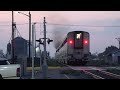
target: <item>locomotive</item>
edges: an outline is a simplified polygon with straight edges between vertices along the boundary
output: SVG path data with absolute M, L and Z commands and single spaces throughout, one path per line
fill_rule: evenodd
M 89 62 L 90 48 L 90 39 L 89 39 L 90 37 L 89 33 L 85 31 L 72 31 L 68 33 L 63 41 L 56 50 L 55 57 L 58 62 L 70 65 L 83 65 L 87 64 L 88 60 Z

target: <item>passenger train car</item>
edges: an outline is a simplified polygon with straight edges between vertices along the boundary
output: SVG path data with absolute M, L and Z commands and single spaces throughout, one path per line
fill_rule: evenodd
M 89 33 L 84 31 L 71 31 L 73 32 L 69 32 L 66 36 L 62 43 L 61 44 L 56 50 L 55 56 L 59 63 L 60 62 L 61 62 L 65 64 L 72 65 L 84 65 L 89 61 L 90 47 L 90 42 L 89 37 L 90 39 Z

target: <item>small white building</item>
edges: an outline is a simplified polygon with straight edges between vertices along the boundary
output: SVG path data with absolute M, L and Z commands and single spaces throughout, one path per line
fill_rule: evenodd
M 118 51 L 117 51 L 113 53 L 112 54 L 113 63 L 117 63 L 120 64 L 120 50 Z
M 114 52 L 108 55 L 107 54 L 106 61 L 107 62 L 110 64 L 120 64 L 120 50 L 115 52 Z

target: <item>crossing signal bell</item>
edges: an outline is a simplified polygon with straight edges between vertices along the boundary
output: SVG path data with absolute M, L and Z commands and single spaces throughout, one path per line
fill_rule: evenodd
M 40 42 L 38 43 L 43 44 L 42 40 L 40 39 L 35 41 Z
M 49 45 L 51 41 L 52 42 L 54 41 L 49 39 L 47 41 Z

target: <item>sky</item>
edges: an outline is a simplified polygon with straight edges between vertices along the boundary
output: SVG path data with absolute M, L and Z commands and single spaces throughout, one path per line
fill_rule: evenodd
M 120 27 L 95 27 L 77 26 L 72 26 L 54 25 L 49 25 L 52 24 L 61 24 L 82 25 L 101 26 L 120 26 L 120 11 L 31 11 L 32 19 L 32 23 L 34 22 L 38 22 L 36 25 L 36 39 L 43 37 L 43 24 L 39 24 L 42 23 L 43 23 L 43 18 L 46 17 L 47 26 L 46 27 L 47 33 L 47 37 L 53 39 L 55 33 L 53 32 L 57 32 L 62 34 L 60 38 L 64 38 L 66 34 L 70 31 L 80 30 L 81 31 L 86 31 L 90 33 L 90 49 L 91 53 L 95 53 L 96 52 L 100 53 L 104 51 L 107 46 L 109 46 L 113 45 L 117 47 L 118 47 L 118 41 L 114 38 L 116 38 L 120 37 Z M 0 49 L 2 49 L 6 54 L 6 48 L 11 36 L 12 26 L 11 27 L 12 17 L 12 12 L 10 11 L 0 11 Z M 22 37 L 28 40 L 29 23 L 29 19 L 27 16 L 17 13 L 17 11 L 14 11 L 14 21 L 15 21 L 17 25 L 17 29 L 20 33 Z M 53 56 L 54 56 L 55 50 L 54 46 L 54 42 L 50 43 L 52 44 L 47 45 L 47 50 L 50 51 L 50 55 Z M 19 11 L 23 13 L 28 14 L 28 11 Z

